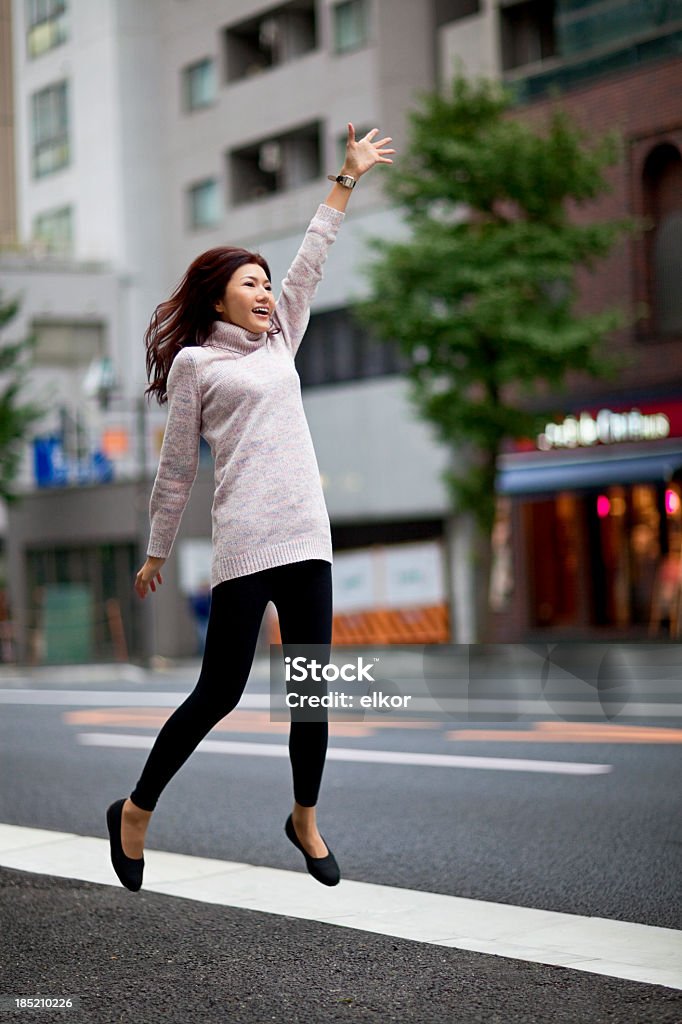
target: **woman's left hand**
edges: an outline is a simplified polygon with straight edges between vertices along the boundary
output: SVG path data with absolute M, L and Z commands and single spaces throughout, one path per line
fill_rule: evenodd
M 378 128 L 372 129 L 360 140 L 355 139 L 354 126 L 349 121 L 346 153 L 342 173 L 348 174 L 357 179 L 372 168 L 376 163 L 394 163 L 384 154 L 396 153 L 395 149 L 384 149 L 385 144 L 393 140 L 390 136 L 374 142 L 374 136 L 379 132 Z

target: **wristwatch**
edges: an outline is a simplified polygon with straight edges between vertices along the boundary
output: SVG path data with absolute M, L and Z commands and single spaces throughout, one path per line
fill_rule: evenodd
M 328 180 L 336 182 L 343 186 L 352 190 L 357 183 L 356 179 L 349 175 L 340 174 L 339 176 L 327 175 Z

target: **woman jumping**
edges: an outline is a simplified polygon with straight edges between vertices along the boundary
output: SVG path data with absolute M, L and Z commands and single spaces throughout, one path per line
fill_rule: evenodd
M 211 729 L 238 704 L 248 679 L 266 606 L 271 600 L 277 609 L 282 643 L 318 644 L 329 653 L 332 633 L 332 550 L 330 524 L 294 361 L 309 321 L 311 302 L 322 276 L 322 267 L 344 217 L 349 196 L 358 179 L 378 163 L 391 164 L 390 136 L 375 142 L 376 127 L 358 141 L 349 122 L 344 165 L 324 203 L 319 204 L 275 303 L 268 264 L 261 254 L 234 247 L 213 248 L 195 259 L 171 298 L 157 307 L 145 336 L 149 393 L 170 406 L 150 507 L 150 535 L 146 560 L 136 577 L 135 588 L 141 599 L 163 582 L 160 570 L 169 555 L 197 472 L 200 435 L 209 443 L 215 461 L 215 487 L 212 511 L 212 568 L 210 613 L 201 671 L 196 687 L 163 725 L 131 796 L 111 803 L 106 814 L 113 868 L 123 885 L 136 892 L 143 882 L 145 832 L 162 790 Z M 288 838 L 303 853 L 309 873 L 326 886 L 340 881 L 339 865 L 317 828 L 316 809 L 328 742 L 326 710 L 313 721 L 297 720 L 292 710 L 289 743 L 295 805 L 284 826 Z

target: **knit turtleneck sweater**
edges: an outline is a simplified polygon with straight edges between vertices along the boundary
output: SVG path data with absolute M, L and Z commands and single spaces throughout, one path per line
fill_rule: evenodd
M 168 558 L 197 473 L 200 435 L 208 442 L 214 458 L 215 488 L 212 510 L 212 587 L 231 578 L 306 559 L 333 561 L 330 526 L 316 456 L 302 402 L 300 380 L 293 361 L 310 318 L 310 304 L 322 276 L 322 268 L 345 214 L 320 203 L 282 285 L 271 320 L 282 332 L 253 333 L 230 322 L 217 321 L 203 345 L 187 345 L 175 357 L 167 381 L 168 415 L 158 469 L 150 500 L 150 537 L 147 551 L 149 556 Z

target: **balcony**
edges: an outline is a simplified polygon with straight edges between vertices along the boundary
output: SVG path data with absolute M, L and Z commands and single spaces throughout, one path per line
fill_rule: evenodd
M 270 69 L 297 59 L 317 48 L 317 26 L 314 0 L 293 0 L 258 16 L 244 21 L 225 29 L 223 37 L 224 71 L 224 81 L 231 83 L 263 73 Z
M 283 193 L 319 178 L 322 173 L 321 150 L 322 124 L 316 121 L 301 126 L 294 130 L 264 139 L 250 145 L 232 151 L 228 154 L 229 174 L 231 185 L 230 202 L 234 207 L 266 196 Z

